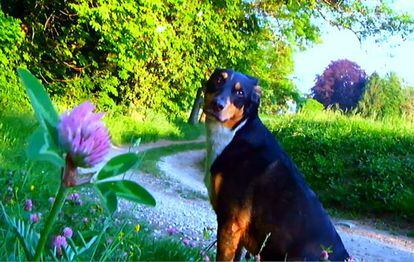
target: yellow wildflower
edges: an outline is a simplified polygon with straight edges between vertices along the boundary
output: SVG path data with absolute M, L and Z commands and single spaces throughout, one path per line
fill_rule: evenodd
M 34 191 L 35 187 L 34 185 L 31 185 L 30 190 L 33 191 Z
M 139 232 L 141 228 L 140 224 L 136 224 L 135 227 L 135 231 L 138 232 Z

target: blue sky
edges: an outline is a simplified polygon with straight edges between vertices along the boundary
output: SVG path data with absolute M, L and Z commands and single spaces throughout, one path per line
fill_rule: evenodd
M 403 41 L 398 38 L 394 38 L 382 43 L 377 43 L 372 39 L 368 39 L 360 43 L 355 35 L 348 30 L 341 30 L 327 25 L 323 27 L 321 39 L 323 42 L 301 52 L 297 52 L 294 56 L 295 66 L 295 70 L 292 78 L 302 93 L 309 93 L 312 86 L 313 86 L 316 74 L 321 74 L 328 64 L 334 60 L 346 58 L 357 63 L 369 74 L 375 71 L 382 75 L 391 71 L 396 73 L 409 85 L 414 86 L 414 37 L 407 41 Z M 392 4 L 396 10 L 403 10 L 414 15 L 414 0 L 397 0 Z

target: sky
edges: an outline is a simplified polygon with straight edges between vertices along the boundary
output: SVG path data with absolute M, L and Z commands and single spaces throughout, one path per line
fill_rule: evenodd
M 307 95 L 314 84 L 316 75 L 321 74 L 331 61 L 342 59 L 348 59 L 357 63 L 369 74 L 376 72 L 383 76 L 389 72 L 394 72 L 405 81 L 407 85 L 414 86 L 414 37 L 407 41 L 397 40 L 393 39 L 393 45 L 389 42 L 377 43 L 372 39 L 363 40 L 361 44 L 355 35 L 350 30 L 341 30 L 327 25 L 322 29 L 321 44 L 316 44 L 312 47 L 300 52 L 294 53 L 295 69 L 292 78 L 301 92 Z M 414 15 L 414 0 L 397 0 L 392 4 L 396 10 L 404 10 Z

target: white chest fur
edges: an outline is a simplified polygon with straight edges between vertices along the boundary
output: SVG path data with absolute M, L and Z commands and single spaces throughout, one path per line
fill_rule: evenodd
M 207 148 L 206 167 L 204 181 L 208 191 L 210 197 L 211 195 L 211 189 L 210 168 L 215 160 L 222 152 L 225 148 L 232 140 L 236 132 L 244 125 L 246 121 L 242 122 L 237 128 L 233 130 L 224 126 L 219 122 L 206 119 L 206 132 Z

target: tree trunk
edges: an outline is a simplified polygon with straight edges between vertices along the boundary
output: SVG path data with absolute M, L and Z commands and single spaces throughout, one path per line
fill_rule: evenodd
M 199 112 L 201 108 L 203 101 L 202 95 L 204 87 L 200 87 L 197 91 L 196 95 L 191 112 L 190 116 L 188 120 L 188 123 L 193 124 L 197 124 L 199 120 L 198 119 Z

